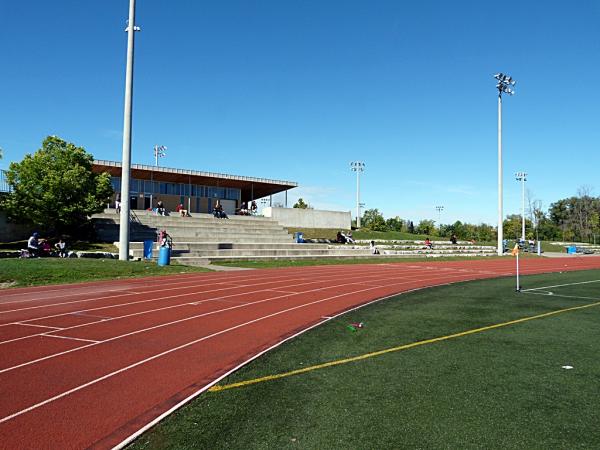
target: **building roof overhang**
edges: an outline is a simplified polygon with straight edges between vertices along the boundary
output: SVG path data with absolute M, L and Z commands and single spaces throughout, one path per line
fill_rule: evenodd
M 269 179 L 198 171 L 186 169 L 178 169 L 145 165 L 131 164 L 131 178 L 176 183 L 192 184 L 236 188 L 242 190 L 242 200 L 247 201 L 264 197 L 288 190 L 298 186 L 296 182 Z M 93 166 L 93 172 L 108 172 L 112 176 L 121 177 L 121 162 L 102 160 L 95 160 Z

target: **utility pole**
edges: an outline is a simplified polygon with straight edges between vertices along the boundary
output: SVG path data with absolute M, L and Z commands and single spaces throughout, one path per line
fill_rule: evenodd
M 133 81 L 134 43 L 134 36 L 136 31 L 140 31 L 140 28 L 135 26 L 135 0 L 130 0 L 128 25 L 126 29 L 128 36 L 125 91 L 123 140 L 121 172 L 121 205 L 119 239 L 119 259 L 126 262 L 129 258 L 129 244 L 130 196 L 131 146 L 132 114 Z
M 361 228 L 361 221 L 360 223 L 361 218 L 360 211 L 361 207 L 360 200 L 360 173 L 364 172 L 365 167 L 365 163 L 361 161 L 354 161 L 350 163 L 352 171 L 356 172 L 357 177 L 356 180 L 356 206 L 357 216 L 356 224 L 357 228 Z
M 502 93 L 506 93 L 509 95 L 513 95 L 515 91 L 510 87 L 515 85 L 516 81 L 509 76 L 502 73 L 499 73 L 493 76 L 498 80 L 496 87 L 498 90 L 498 225 L 497 254 L 502 257 L 503 253 L 503 205 L 502 178 L 503 174 L 502 163 Z

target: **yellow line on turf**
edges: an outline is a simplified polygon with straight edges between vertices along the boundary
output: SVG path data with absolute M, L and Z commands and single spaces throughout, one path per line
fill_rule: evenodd
M 537 315 L 465 331 L 458 333 L 416 342 L 382 350 L 348 358 L 333 361 L 283 373 L 266 376 L 258 378 L 225 385 L 216 385 L 208 389 L 209 392 L 217 392 L 225 390 L 243 387 L 255 384 L 287 377 L 326 368 L 371 358 L 389 353 L 396 352 L 424 345 L 482 332 L 515 324 L 543 318 L 566 312 L 583 309 L 600 305 L 600 301 L 589 304 L 567 308 Z

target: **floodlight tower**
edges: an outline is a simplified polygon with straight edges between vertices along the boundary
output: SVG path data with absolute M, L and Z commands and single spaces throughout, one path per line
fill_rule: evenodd
M 360 201 L 360 173 L 364 172 L 365 167 L 365 163 L 361 161 L 354 161 L 350 163 L 352 171 L 356 172 L 357 177 L 356 198 L 356 202 L 357 218 L 356 225 L 359 229 L 361 225 L 360 220 L 360 210 L 361 206 Z
M 130 189 L 129 191 L 131 164 L 130 160 L 131 155 L 132 102 L 133 88 L 134 37 L 136 31 L 142 30 L 135 25 L 135 0 L 130 0 L 129 9 L 129 18 L 126 30 L 128 34 L 126 73 L 124 111 L 124 122 L 121 173 L 121 206 L 119 240 L 119 259 L 126 261 L 129 259 L 129 230 L 130 208 Z
M 153 149 L 155 161 L 155 166 L 158 167 L 158 159 L 161 157 L 165 157 L 166 153 L 167 147 L 162 145 L 161 146 L 155 145 Z
M 527 173 L 523 172 L 518 172 L 514 175 L 517 181 L 521 181 L 522 185 L 522 232 L 521 236 L 523 243 L 525 240 L 525 182 L 527 181 L 526 176 L 527 178 Z
M 444 209 L 444 206 L 440 205 L 439 206 L 435 206 L 435 208 L 438 213 L 438 223 L 441 228 L 441 214 Z
M 498 229 L 497 252 L 499 256 L 503 255 L 503 211 L 502 172 L 502 92 L 512 96 L 514 92 L 512 88 L 517 82 L 509 76 L 503 73 L 499 73 L 493 76 L 497 81 L 496 87 L 498 90 Z

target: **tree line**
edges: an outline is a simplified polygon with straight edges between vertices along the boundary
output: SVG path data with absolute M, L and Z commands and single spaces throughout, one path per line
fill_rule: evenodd
M 579 189 L 577 195 L 557 201 L 551 204 L 547 211 L 543 211 L 541 201 L 532 199 L 530 194 L 525 219 L 525 238 L 546 241 L 574 241 L 595 243 L 600 242 L 600 197 L 592 197 L 590 188 L 584 187 Z M 449 238 L 454 234 L 461 240 L 493 241 L 497 239 L 496 227 L 488 224 L 474 224 L 458 221 L 451 224 L 437 224 L 434 220 L 424 219 L 415 224 L 412 220 L 395 217 L 386 219 L 377 208 L 366 210 L 361 219 L 361 227 L 374 231 L 395 231 L 444 238 Z M 507 216 L 503 223 L 503 234 L 506 239 L 520 239 L 522 231 L 522 216 L 518 214 L 512 214 Z

